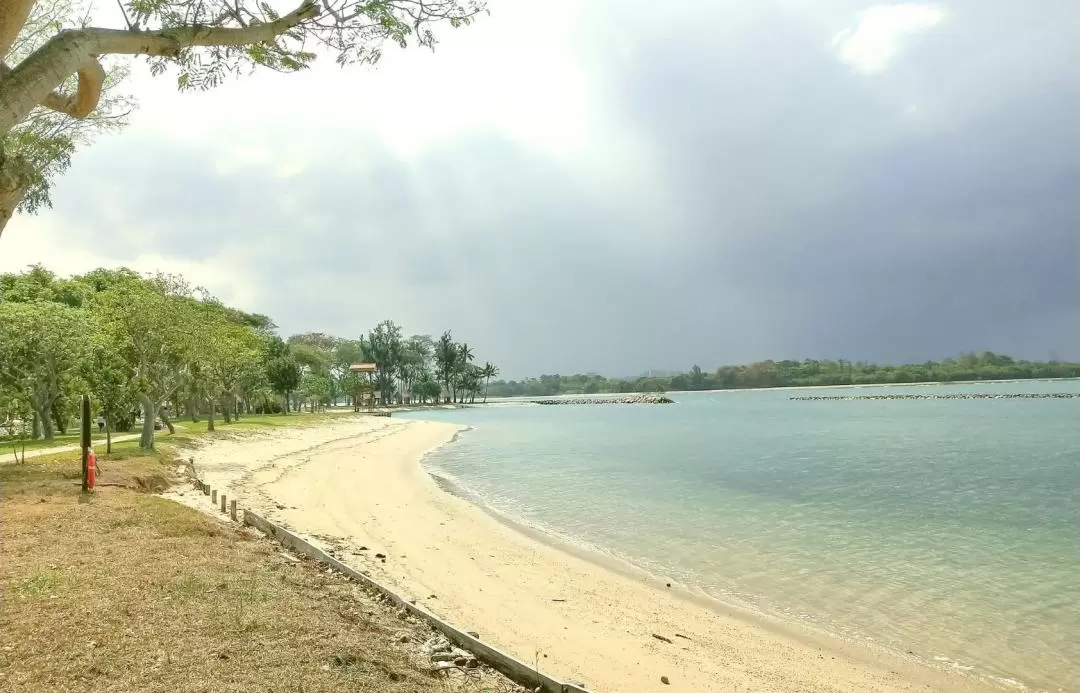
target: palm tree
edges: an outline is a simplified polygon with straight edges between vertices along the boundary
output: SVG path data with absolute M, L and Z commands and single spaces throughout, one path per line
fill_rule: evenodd
M 461 402 L 464 403 L 464 398 L 465 394 L 468 390 L 467 386 L 471 381 L 467 380 L 471 374 L 471 364 L 473 357 L 473 352 L 467 343 L 462 343 L 457 346 L 458 356 L 456 364 L 458 373 L 458 382 L 460 386 L 461 394 Z
M 444 393 L 451 393 L 451 383 L 455 375 L 459 351 L 457 344 L 453 341 L 451 332 L 447 329 L 441 336 L 435 346 L 434 352 L 437 374 L 442 385 Z
M 486 403 L 488 392 L 488 388 L 491 378 L 496 377 L 499 373 L 499 369 L 489 362 L 485 362 L 485 363 L 481 370 L 481 374 L 484 379 L 484 397 L 483 402 Z

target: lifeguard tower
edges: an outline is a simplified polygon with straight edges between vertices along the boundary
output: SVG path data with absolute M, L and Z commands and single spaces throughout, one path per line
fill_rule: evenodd
M 374 377 L 377 370 L 377 364 L 370 362 L 363 362 L 350 365 L 349 371 L 358 375 L 353 395 L 353 401 L 354 411 L 359 411 L 363 407 L 370 411 L 374 410 L 375 404 L 375 386 Z

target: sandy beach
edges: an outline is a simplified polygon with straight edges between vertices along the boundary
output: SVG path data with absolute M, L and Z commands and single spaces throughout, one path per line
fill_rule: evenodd
M 419 464 L 423 454 L 451 440 L 460 428 L 447 423 L 344 416 L 340 421 L 215 441 L 192 452 L 198 476 L 248 508 L 339 551 L 345 561 L 410 596 L 432 612 L 560 678 L 582 683 L 594 692 L 653 691 L 895 692 L 934 691 L 957 693 L 987 689 L 973 682 L 880 652 L 767 621 L 703 599 L 627 567 L 620 570 L 515 529 L 468 502 L 442 490 Z M 182 502 L 208 509 L 209 499 L 191 490 L 170 494 Z

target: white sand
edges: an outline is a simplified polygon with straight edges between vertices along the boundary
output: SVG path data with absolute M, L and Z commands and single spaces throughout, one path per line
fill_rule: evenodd
M 629 576 L 533 539 L 496 520 L 474 505 L 442 491 L 418 463 L 424 453 L 450 440 L 459 428 L 451 424 L 349 416 L 317 427 L 277 429 L 267 435 L 216 441 L 193 453 L 199 477 L 251 509 L 306 535 L 338 547 L 346 561 L 413 598 L 432 612 L 539 667 L 553 676 L 584 683 L 594 692 L 751 691 L 822 693 L 959 692 L 985 690 L 969 681 L 858 647 L 780 628 L 720 606 L 710 608 L 672 589 Z M 178 495 L 180 500 L 209 510 L 209 499 L 192 490 Z

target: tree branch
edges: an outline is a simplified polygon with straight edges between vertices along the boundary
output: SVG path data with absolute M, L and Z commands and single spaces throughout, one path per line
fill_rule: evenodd
M 76 93 L 68 96 L 53 90 L 40 104 L 51 109 L 78 119 L 87 118 L 98 105 L 106 75 L 102 66 L 95 58 L 90 57 L 84 65 L 78 71 L 79 81 Z
M 79 83 L 75 94 L 68 96 L 56 90 L 52 91 L 41 101 L 40 105 L 50 109 L 78 119 L 84 119 L 97 107 L 105 81 L 106 75 L 104 69 L 95 58 L 90 57 L 84 65 L 78 69 Z M 0 62 L 0 81 L 13 71 L 4 63 Z
M 5 135 L 26 117 L 35 106 L 45 101 L 72 74 L 80 72 L 80 95 L 84 81 L 83 70 L 92 70 L 88 63 L 96 56 L 111 54 L 162 56 L 176 56 L 186 47 L 239 47 L 272 40 L 309 19 L 317 17 L 321 9 L 315 0 L 305 0 L 296 10 L 272 22 L 251 25 L 244 28 L 225 28 L 197 26 L 161 31 L 110 30 L 93 28 L 63 31 L 29 56 L 0 80 L 0 136 Z M 86 103 L 76 94 L 71 105 L 85 108 Z M 93 74 L 89 73 L 85 78 L 88 87 L 92 85 Z

